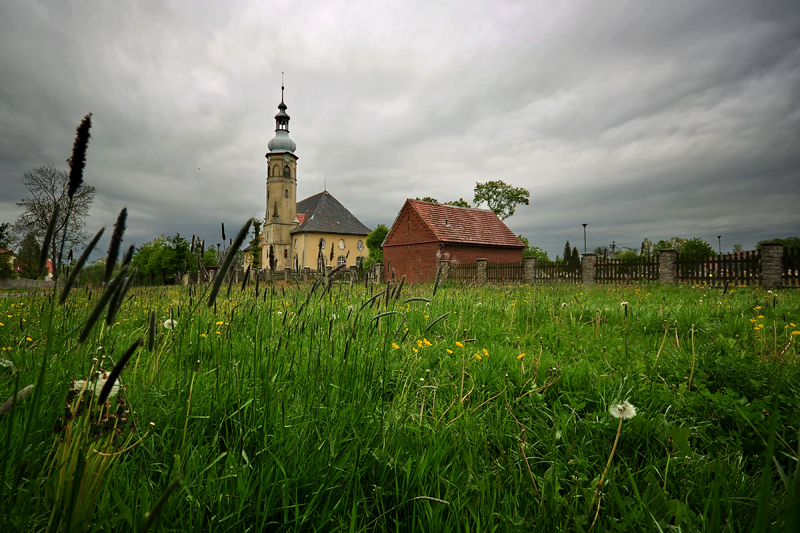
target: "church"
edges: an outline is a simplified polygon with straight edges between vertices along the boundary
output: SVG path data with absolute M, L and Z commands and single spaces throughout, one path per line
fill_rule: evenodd
M 282 86 L 282 95 L 276 120 L 275 137 L 268 142 L 266 188 L 266 210 L 262 243 L 262 265 L 269 266 L 269 251 L 272 246 L 277 271 L 290 268 L 295 272 L 309 267 L 312 271 L 320 271 L 326 266 L 356 266 L 361 264 L 368 253 L 365 242 L 371 230 L 363 224 L 331 194 L 326 190 L 298 202 L 296 198 L 298 157 L 295 153 L 296 144 L 289 136 L 289 116 L 286 112 Z

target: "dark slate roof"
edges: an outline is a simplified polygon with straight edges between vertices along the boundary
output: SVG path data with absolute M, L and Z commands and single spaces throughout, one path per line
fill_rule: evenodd
M 489 245 L 524 248 L 524 245 L 493 211 L 487 210 L 457 207 L 408 199 L 410 206 L 417 212 L 441 241 L 455 243 Z
M 300 225 L 291 232 L 293 233 L 312 232 L 357 235 L 367 235 L 372 231 L 364 225 L 327 191 L 324 191 L 298 202 L 296 211 L 298 215 L 303 214 L 302 221 Z

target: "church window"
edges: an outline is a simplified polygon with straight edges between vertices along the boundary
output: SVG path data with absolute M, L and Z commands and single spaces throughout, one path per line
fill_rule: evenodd
M 268 177 L 272 176 L 271 175 L 271 169 L 272 168 L 268 167 Z
M 287 189 L 285 189 L 285 198 L 289 198 L 289 190 Z
M 289 166 L 287 164 L 285 167 L 284 165 L 283 173 L 284 177 L 291 177 L 291 170 Z
M 294 243 L 294 248 L 297 249 L 298 244 L 298 240 L 299 239 L 295 238 Z
M 344 239 L 340 239 L 338 243 L 338 247 L 340 250 L 344 250 L 346 245 Z
M 283 251 L 284 258 L 288 258 L 288 251 L 289 250 L 285 249 Z
M 277 165 L 273 167 L 273 171 L 272 175 L 275 176 L 279 175 L 278 174 L 278 167 Z
M 323 271 L 325 266 L 324 261 L 324 257 L 320 256 L 318 259 L 317 268 L 319 272 L 322 272 Z
M 364 244 L 362 240 L 358 240 L 357 244 L 357 248 L 359 251 L 364 249 Z
M 346 259 L 345 256 L 340 255 L 337 259 L 337 266 L 341 266 L 345 264 L 346 263 Z

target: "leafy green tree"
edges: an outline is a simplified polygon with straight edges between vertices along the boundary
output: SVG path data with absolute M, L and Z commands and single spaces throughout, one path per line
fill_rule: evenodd
M 626 249 L 619 252 L 615 255 L 615 259 L 620 260 L 626 260 L 637 259 L 638 255 L 635 250 L 630 249 Z
M 382 244 L 389 232 L 389 229 L 384 224 L 380 224 L 366 237 L 366 244 L 369 251 L 368 258 L 369 264 L 376 263 L 382 263 L 383 259 Z
M 572 253 L 572 249 L 571 245 L 569 241 L 566 241 L 563 254 L 562 257 L 565 261 L 569 261 L 571 258 Z
M 765 243 L 777 243 L 781 244 L 785 247 L 792 248 L 800 248 L 800 237 L 789 237 L 787 238 L 776 238 L 763 240 L 758 242 L 756 247 L 757 251 L 761 249 L 761 245 Z
M 581 262 L 579 253 L 577 247 L 573 247 L 571 255 L 571 261 L 570 261 L 573 266 L 579 266 Z
M 472 206 L 466 201 L 462 198 L 457 199 L 459 200 L 449 201 L 444 203 L 444 205 L 457 206 L 455 207 L 471 208 Z
M 2 222 L 0 225 L 0 249 L 11 249 L 14 243 L 14 240 L 12 234 L 12 229 L 10 224 L 6 222 Z
M 743 249 L 742 248 L 741 244 L 735 244 L 732 251 L 735 253 L 742 252 Z
M 217 266 L 219 263 L 218 253 L 214 248 L 210 248 L 205 251 L 202 259 L 202 263 L 204 267 L 210 267 Z
M 679 252 L 681 251 L 684 243 L 685 239 L 678 237 L 674 237 L 668 240 L 660 240 L 656 243 L 654 247 L 653 252 L 655 252 L 666 249 L 672 249 Z
M 686 240 L 682 245 L 680 253 L 684 256 L 699 259 L 707 258 L 712 256 L 716 256 L 716 253 L 712 246 L 703 239 L 698 237 Z
M 41 252 L 41 247 L 33 232 L 28 232 L 20 243 L 17 258 L 17 263 L 20 268 L 20 276 L 29 279 L 37 279 L 40 277 L 38 268 Z
M 523 250 L 523 257 L 535 257 L 539 260 L 545 260 L 549 262 L 550 260 L 547 253 L 539 247 L 531 246 L 528 239 L 521 235 L 517 236 L 520 240 L 525 246 Z
M 515 213 L 516 206 L 522 204 L 529 205 L 529 191 L 523 188 L 519 188 L 509 185 L 502 181 L 498 180 L 484 183 L 476 183 L 473 201 L 478 207 L 485 202 L 491 210 L 503 221 Z
M 253 269 L 260 270 L 261 258 L 261 240 L 262 224 L 260 220 L 254 218 L 252 226 L 254 232 L 254 236 L 250 243 L 252 262 L 251 264 Z
M 422 198 L 416 197 L 415 199 L 418 201 L 433 203 L 437 204 L 441 203 L 436 199 L 432 197 L 426 196 Z

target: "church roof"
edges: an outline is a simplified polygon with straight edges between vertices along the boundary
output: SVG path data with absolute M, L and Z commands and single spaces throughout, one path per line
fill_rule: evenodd
M 356 217 L 327 191 L 323 191 L 297 203 L 296 211 L 301 224 L 292 231 L 293 234 L 307 232 L 360 235 L 367 235 L 372 231 L 360 222 Z
M 440 241 L 455 243 L 502 246 L 524 248 L 523 244 L 517 237 L 493 211 L 452 206 L 408 199 L 407 204 L 417 212 L 434 233 Z

